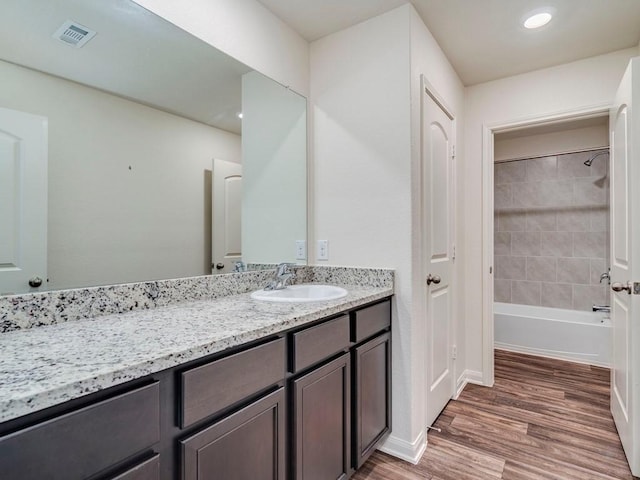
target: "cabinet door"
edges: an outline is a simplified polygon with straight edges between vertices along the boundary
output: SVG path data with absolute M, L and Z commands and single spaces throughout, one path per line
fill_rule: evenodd
M 350 473 L 350 383 L 350 360 L 348 352 L 333 361 L 293 381 L 293 432 L 294 436 L 293 461 L 293 477 L 298 480 L 328 480 L 347 479 Z
M 237 480 L 284 480 L 285 476 L 284 468 L 285 424 L 285 402 L 284 387 L 260 399 L 237 412 L 228 416 L 181 442 L 183 464 L 182 469 L 184 480 L 230 479 Z
M 381 439 L 390 429 L 391 420 L 390 401 L 390 335 L 386 333 L 354 349 L 355 380 L 354 399 L 355 408 L 354 431 L 354 467 L 358 469 L 375 449 Z

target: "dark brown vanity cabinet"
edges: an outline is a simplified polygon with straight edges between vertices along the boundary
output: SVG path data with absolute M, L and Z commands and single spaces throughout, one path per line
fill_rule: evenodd
M 390 349 L 391 299 L 385 299 L 322 320 L 205 357 L 0 424 L 0 479 L 35 480 L 345 480 L 366 460 L 390 429 Z

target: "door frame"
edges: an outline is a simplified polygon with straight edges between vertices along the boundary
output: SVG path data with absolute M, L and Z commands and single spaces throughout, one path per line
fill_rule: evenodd
M 423 95 L 428 95 L 442 110 L 451 121 L 451 141 L 455 154 L 451 169 L 451 211 L 453 215 L 450 225 L 450 238 L 455 249 L 457 244 L 457 224 L 458 218 L 457 203 L 457 119 L 453 111 L 442 97 L 428 80 L 423 73 L 421 77 L 420 114 L 420 132 L 422 132 L 424 118 L 422 109 Z M 424 283 L 428 271 L 425 265 L 426 251 L 426 241 L 424 237 L 426 213 L 424 209 L 424 196 L 425 192 L 424 181 L 424 164 L 422 138 L 422 133 L 420 139 L 420 207 L 420 288 L 419 288 L 422 312 L 426 327 L 427 303 L 427 292 Z M 451 303 L 450 307 L 451 321 L 449 328 L 449 337 L 453 345 L 462 348 L 458 344 L 456 319 L 458 318 L 457 273 L 456 254 L 452 251 L 453 261 L 451 276 Z M 452 375 L 451 384 L 451 399 L 455 398 L 458 378 L 458 361 L 452 357 L 451 362 Z M 423 421 L 425 438 L 427 437 L 428 427 L 426 423 L 427 412 L 426 407 L 429 386 L 426 381 L 424 386 L 425 404 Z M 425 349 L 423 357 L 423 371 L 427 372 L 429 352 Z M 426 339 L 426 329 L 423 333 Z
M 611 104 L 602 104 L 580 109 L 563 111 L 537 116 L 513 119 L 492 123 L 485 123 L 482 127 L 482 265 L 482 384 L 486 386 L 494 386 L 494 321 L 493 317 L 494 279 L 494 141 L 494 134 L 529 128 L 537 126 L 559 124 L 564 122 L 603 116 L 608 116 Z

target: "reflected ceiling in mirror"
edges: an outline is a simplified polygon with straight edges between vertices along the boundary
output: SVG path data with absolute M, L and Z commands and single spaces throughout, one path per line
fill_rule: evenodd
M 48 127 L 48 179 L 39 208 L 48 211 L 45 272 L 24 272 L 27 277 L 42 276 L 50 280 L 37 290 L 69 288 L 209 274 L 212 264 L 212 167 L 214 158 L 243 164 L 243 179 L 251 188 L 242 190 L 242 247 L 245 251 L 245 230 L 251 231 L 250 261 L 257 263 L 284 261 L 305 262 L 296 258 L 296 242 L 306 241 L 306 100 L 130 1 L 66 0 L 6 0 L 0 20 L 0 108 L 45 119 Z M 66 21 L 76 22 L 69 36 L 95 31 L 95 36 L 79 49 L 53 36 Z M 2 255 L 0 251 L 0 294 L 33 291 L 24 281 L 18 285 L 3 284 Z M 241 121 L 237 115 L 244 109 L 252 113 Z M 250 101 L 243 97 L 243 89 L 251 91 Z M 264 95 L 255 85 L 264 84 Z

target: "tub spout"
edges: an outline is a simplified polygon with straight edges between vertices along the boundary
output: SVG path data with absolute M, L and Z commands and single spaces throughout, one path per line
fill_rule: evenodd
M 593 305 L 592 309 L 593 309 L 594 312 L 601 312 L 610 313 L 610 306 L 602 305 Z

